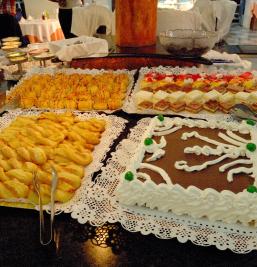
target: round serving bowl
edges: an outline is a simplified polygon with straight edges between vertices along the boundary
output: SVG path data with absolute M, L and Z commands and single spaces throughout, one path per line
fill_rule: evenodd
M 216 32 L 212 32 L 200 30 L 188 30 L 184 29 L 182 30 L 168 30 L 159 34 L 160 42 L 164 49 L 171 54 L 178 56 L 182 56 L 199 57 L 213 48 L 215 44 L 218 40 L 218 36 Z

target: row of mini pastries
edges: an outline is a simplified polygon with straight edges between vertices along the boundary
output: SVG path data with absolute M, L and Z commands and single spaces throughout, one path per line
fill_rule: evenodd
M 155 93 L 150 92 L 141 90 L 134 94 L 134 98 L 137 108 L 142 109 L 153 109 L 161 111 L 164 111 L 169 109 L 175 112 L 180 112 L 186 110 L 190 112 L 197 113 L 204 109 L 211 112 L 216 112 L 218 109 L 226 113 L 236 104 L 240 103 L 244 103 L 250 107 L 257 112 L 257 92 L 248 93 L 244 92 L 240 92 L 235 94 L 229 92 L 222 94 L 215 90 L 205 93 L 198 90 L 194 90 L 188 93 L 180 91 L 169 93 L 163 91 L 159 91 Z
M 190 79 L 192 78 L 187 79 L 174 81 L 171 77 L 166 77 L 165 79 L 158 81 L 149 82 L 148 80 L 142 80 L 140 84 L 140 89 L 146 91 L 155 92 L 161 90 L 169 93 L 180 90 L 181 91 L 188 92 L 194 90 L 199 90 L 205 92 L 211 91 L 212 90 L 216 90 L 221 93 L 232 92 L 232 93 L 243 92 L 250 92 L 257 91 L 257 79 L 255 78 L 246 80 L 236 77 L 229 81 L 221 79 L 214 81 L 205 80 L 204 78 L 200 78 L 196 80 Z
M 27 98 L 23 97 L 20 102 L 20 107 L 23 108 L 30 108 L 34 107 L 39 108 L 62 109 L 68 109 L 85 111 L 90 110 L 115 110 L 121 108 L 123 103 L 123 100 L 119 98 L 99 99 L 82 99 L 78 100 L 68 99 L 39 99 Z

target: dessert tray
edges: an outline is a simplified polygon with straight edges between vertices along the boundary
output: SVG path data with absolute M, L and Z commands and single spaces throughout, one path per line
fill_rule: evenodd
M 104 88 L 99 89 L 94 86 L 90 87 L 90 94 L 86 92 L 85 88 L 79 88 L 83 85 L 76 85 L 76 92 L 74 91 L 75 86 L 71 85 L 63 84 L 58 92 L 62 93 L 63 90 L 65 95 L 60 96 L 63 98 L 58 99 L 57 92 L 53 95 L 42 96 L 42 89 L 39 84 L 40 75 L 42 75 L 57 77 L 57 75 L 69 76 L 70 75 L 81 75 L 80 78 L 84 75 L 108 75 L 108 74 L 125 77 L 127 80 L 126 88 L 124 84 L 122 88 L 118 88 L 117 96 L 119 104 L 111 103 L 110 105 L 114 105 L 114 108 L 109 109 L 98 107 L 96 111 L 103 111 L 107 113 L 112 113 L 120 109 L 124 102 L 128 97 L 134 84 L 134 75 L 136 71 L 121 70 L 113 71 L 91 69 L 93 70 L 85 69 L 86 70 L 68 68 L 62 69 L 50 68 L 33 68 L 12 88 L 7 93 L 7 99 L 11 99 L 16 97 L 17 89 L 21 88 L 26 81 L 34 78 L 38 78 L 32 85 L 36 87 L 28 90 L 34 96 L 28 96 L 28 92 L 21 93 L 21 107 L 36 109 L 39 109 L 32 104 L 22 104 L 23 98 L 25 102 L 41 98 L 48 101 L 48 103 L 40 104 L 40 108 L 49 109 L 54 109 L 48 106 L 50 102 L 55 103 L 60 103 L 67 102 L 67 106 L 66 109 L 73 110 L 89 111 L 96 110 L 92 105 L 91 108 L 79 108 L 78 97 L 81 97 L 82 101 L 88 103 L 88 98 L 92 102 L 96 102 L 99 98 L 99 104 L 102 105 L 103 103 L 107 105 L 105 101 L 117 98 L 113 97 L 115 92 L 106 89 L 108 95 L 112 95 L 112 99 L 106 95 L 100 95 Z M 63 80 L 59 78 L 56 82 L 60 85 Z M 79 77 L 73 79 L 74 83 L 78 83 Z M 98 90 L 99 97 L 97 98 L 95 90 Z M 39 94 L 41 97 L 35 97 L 35 94 Z M 58 109 L 62 109 L 62 107 L 54 107 Z M 22 88 L 22 90 L 26 90 L 26 88 Z M 73 107 L 74 102 L 76 107 Z M 98 79 L 102 82 L 101 78 Z M 109 107 L 109 101 L 107 106 Z
M 206 118 L 204 117 L 220 118 L 229 117 L 227 114 L 229 109 L 223 112 L 219 109 L 210 112 L 203 108 L 198 111 L 187 111 L 187 108 L 181 111 L 172 111 L 171 109 L 159 110 L 152 107 L 146 108 L 138 107 L 136 97 L 139 92 L 150 93 L 149 88 L 144 89 L 142 86 L 142 81 L 143 83 L 149 74 L 150 84 L 153 76 L 156 74 L 161 77 L 154 78 L 152 82 L 161 82 L 167 79 L 174 79 L 168 77 L 171 76 L 184 76 L 188 75 L 193 77 L 193 78 L 185 78 L 186 82 L 193 83 L 194 76 L 201 77 L 208 75 L 212 80 L 213 77 L 220 79 L 224 76 L 237 76 L 252 75 L 254 82 L 257 77 L 257 71 L 246 72 L 242 69 L 228 70 L 214 67 L 206 68 L 201 68 L 191 67 L 193 68 L 168 67 L 158 66 L 160 67 L 146 68 L 141 68 L 139 72 L 139 77 L 135 85 L 134 89 L 122 108 L 126 112 L 132 114 L 154 114 L 177 115 L 194 118 Z M 183 98 L 186 99 L 188 94 L 196 92 L 200 95 L 192 95 L 192 98 L 205 99 L 208 95 L 208 100 L 203 101 L 218 101 L 219 97 L 225 94 L 227 90 L 218 92 L 221 89 L 216 89 L 219 85 L 217 87 L 205 92 L 193 88 L 188 91 L 181 89 L 176 89 L 175 92 L 183 93 L 184 94 Z M 162 93 L 155 99 L 164 100 L 165 94 L 167 100 L 170 92 L 172 96 L 174 91 L 171 92 L 160 89 L 153 91 L 153 96 L 149 96 L 152 100 L 150 101 L 154 101 L 156 93 Z M 250 91 L 244 92 L 245 91 L 240 91 L 238 96 L 239 100 L 235 100 L 234 104 L 244 102 L 241 98 L 241 96 L 250 98 Z M 163 80 L 164 75 L 168 75 L 169 76 Z M 149 97 L 145 95 L 139 98 Z M 238 93 L 233 92 L 233 95 L 237 95 Z M 204 79 L 206 78 L 199 78 L 199 81 Z M 228 95 L 232 93 L 227 91 Z M 251 93 L 255 92 L 255 88 Z M 203 102 L 202 106 L 204 106 Z
M 246 253 L 257 249 L 257 228 L 252 226 L 247 226 L 240 224 L 225 223 L 218 221 L 213 221 L 203 218 L 199 219 L 183 215 L 176 215 L 171 212 L 162 212 L 155 209 L 152 210 L 148 208 L 136 206 L 128 206 L 121 204 L 117 199 L 117 189 L 120 183 L 120 179 L 126 170 L 131 159 L 136 159 L 136 152 L 142 141 L 142 139 L 151 122 L 151 118 L 146 118 L 140 120 L 136 126 L 131 131 L 127 139 L 122 140 L 116 150 L 108 161 L 106 167 L 102 167 L 102 173 L 98 175 L 95 182 L 88 182 L 86 189 L 87 196 L 81 204 L 77 206 L 70 215 L 80 223 L 85 223 L 88 221 L 93 225 L 97 226 L 102 225 L 106 222 L 114 223 L 118 221 L 127 230 L 133 232 L 140 232 L 145 235 L 152 234 L 161 239 L 168 239 L 176 237 L 180 243 L 184 243 L 189 240 L 198 245 L 205 246 L 215 245 L 218 249 L 222 250 L 229 249 L 236 253 Z M 227 122 L 232 120 L 228 117 Z
M 101 137 L 100 142 L 95 148 L 92 153 L 93 161 L 85 168 L 84 173 L 84 177 L 82 178 L 80 187 L 76 191 L 72 198 L 68 201 L 64 203 L 56 202 L 56 211 L 60 213 L 60 211 L 69 213 L 76 210 L 76 206 L 84 202 L 87 197 L 86 193 L 89 179 L 90 181 L 94 173 L 100 170 L 103 165 L 103 160 L 105 159 L 106 155 L 115 139 L 118 137 L 125 127 L 126 120 L 112 115 L 108 116 L 104 115 L 100 115 L 96 112 L 86 113 L 82 113 L 74 110 L 73 115 L 80 121 L 84 121 L 92 119 L 98 119 L 106 121 L 105 130 Z M 44 111 L 26 110 L 17 109 L 4 114 L 0 119 L 0 129 L 3 130 L 5 129 L 17 118 L 32 116 L 36 115 L 37 116 L 43 114 Z M 27 199 L 22 198 L 20 199 L 6 199 L 0 199 L 1 205 L 8 206 L 31 208 L 38 208 Z M 56 110 L 54 114 L 64 114 L 64 112 Z M 45 204 L 45 209 L 49 209 L 49 206 Z

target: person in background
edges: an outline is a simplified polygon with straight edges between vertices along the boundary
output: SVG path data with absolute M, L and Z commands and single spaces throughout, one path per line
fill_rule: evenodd
M 1 24 L 0 31 L 0 39 L 11 36 L 17 36 L 21 38 L 22 38 L 22 33 L 18 22 L 16 18 L 15 19 L 16 11 L 16 1 L 14 0 L 0 0 L 0 26 Z
M 72 15 L 72 8 L 78 6 L 80 6 L 84 4 L 84 0 L 50 0 L 50 1 L 59 3 L 59 19 L 65 38 L 71 38 L 75 37 L 75 35 L 71 33 Z

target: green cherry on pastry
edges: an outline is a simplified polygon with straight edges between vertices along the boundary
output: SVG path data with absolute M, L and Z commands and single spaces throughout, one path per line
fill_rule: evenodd
M 130 171 L 129 171 L 125 173 L 125 180 L 130 181 L 132 181 L 134 178 L 134 174 Z
M 252 143 L 248 143 L 246 147 L 248 151 L 249 150 L 250 152 L 254 152 L 256 149 L 256 144 Z
M 247 191 L 250 193 L 256 193 L 257 191 L 257 187 L 253 185 L 249 185 L 247 188 Z
M 146 138 L 144 141 L 145 146 L 149 146 L 153 144 L 153 140 L 150 138 Z
M 245 122 L 249 125 L 253 126 L 257 123 L 253 120 L 249 119 Z
M 157 117 L 159 121 L 163 122 L 164 120 L 164 116 L 160 114 L 161 115 L 157 115 L 159 116 Z

